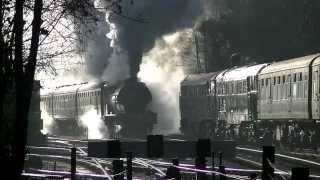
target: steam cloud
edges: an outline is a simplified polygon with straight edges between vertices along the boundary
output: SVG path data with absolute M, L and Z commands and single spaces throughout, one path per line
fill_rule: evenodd
M 180 111 L 179 110 L 179 91 L 180 83 L 185 76 L 184 69 L 182 65 L 184 60 L 184 49 L 189 42 L 187 36 L 191 34 L 192 30 L 190 29 L 186 29 L 169 35 L 164 36 L 156 40 L 154 48 L 147 53 L 143 58 L 138 77 L 147 84 L 151 91 L 153 98 L 149 108 L 158 115 L 158 123 L 155 129 L 155 133 L 167 134 L 170 133 L 175 133 L 179 132 Z
M 132 4 L 128 1 L 122 1 L 122 8 L 123 16 L 130 17 L 142 22 L 133 21 L 118 15 L 114 15 L 112 22 L 116 24 L 118 28 L 119 37 L 119 46 L 128 54 L 130 70 L 130 75 L 135 76 L 139 71 L 139 67 L 142 60 L 143 53 L 148 51 L 154 47 L 156 39 L 166 34 L 173 33 L 185 28 L 193 27 L 195 21 L 202 11 L 202 3 L 198 0 L 137 0 Z
M 53 118 L 49 115 L 49 113 L 43 110 L 41 110 L 41 118 L 43 121 L 43 129 L 40 131 L 44 134 L 52 133 L 52 130 L 54 122 Z
M 101 63 L 99 68 L 97 64 L 91 67 L 97 66 L 98 71 L 94 72 L 99 74 L 101 67 L 105 67 L 104 71 L 100 74 L 100 79 L 112 81 L 115 79 L 119 79 L 119 77 L 112 75 L 113 77 L 107 77 L 107 75 L 116 74 L 122 72 L 120 77 L 126 76 L 136 76 L 139 71 L 139 67 L 142 60 L 143 54 L 148 52 L 154 47 L 156 39 L 160 38 L 164 35 L 173 33 L 183 29 L 193 27 L 196 20 L 202 13 L 203 8 L 201 0 L 132 0 L 125 0 L 121 1 L 121 14 L 112 13 L 107 7 L 110 7 L 110 1 L 104 0 L 96 0 L 95 5 L 101 9 L 101 7 L 105 8 L 106 18 L 105 20 L 108 31 L 106 33 L 109 40 L 104 42 L 110 45 L 105 46 L 99 41 L 95 43 L 100 45 L 95 47 L 96 51 L 104 52 L 102 48 L 109 49 L 105 52 L 105 56 L 100 58 L 106 60 L 106 64 Z M 115 64 L 116 59 L 123 59 L 128 63 L 125 64 L 121 62 L 118 68 L 114 68 L 106 67 L 111 64 Z M 122 54 L 121 58 L 118 54 Z M 110 49 L 112 50 L 110 54 Z
M 203 0 L 141 0 L 133 1 L 133 5 L 130 0 L 125 0 L 121 2 L 122 14 L 115 14 L 106 10 L 106 19 L 109 29 L 107 36 L 110 40 L 108 48 L 113 48 L 113 52 L 108 61 L 108 65 L 102 75 L 102 79 L 106 80 L 112 83 L 126 78 L 130 76 L 138 76 L 144 82 L 146 82 L 153 96 L 153 101 L 149 108 L 158 114 L 158 123 L 156 128 L 156 132 L 161 133 L 169 133 L 178 132 L 180 116 L 179 109 L 179 85 L 184 76 L 183 68 L 175 66 L 181 62 L 181 49 L 184 46 L 179 46 L 183 40 L 185 29 L 193 27 L 197 19 L 203 12 Z M 102 0 L 95 1 L 95 5 L 101 7 L 108 7 L 108 1 Z
M 80 122 L 87 127 L 88 133 L 88 139 L 98 139 L 107 138 L 108 132 L 108 130 L 101 118 L 98 112 L 93 108 L 91 108 L 91 109 L 84 113 L 80 118 Z

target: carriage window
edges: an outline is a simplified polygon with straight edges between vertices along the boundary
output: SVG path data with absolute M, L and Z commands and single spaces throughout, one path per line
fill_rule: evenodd
M 297 74 L 295 73 L 294 72 L 293 82 L 296 82 L 297 78 Z
M 264 79 L 261 79 L 261 86 L 264 86 Z
M 278 76 L 277 79 L 277 84 L 280 84 L 280 76 Z
M 273 85 L 277 84 L 276 83 L 276 77 L 274 77 L 273 80 Z
M 285 75 L 283 75 L 282 78 L 282 83 L 284 84 L 286 82 L 285 78 L 286 80 Z
M 233 93 L 234 92 L 234 88 L 233 83 L 230 83 L 230 88 L 231 86 L 230 91 L 230 93 Z
M 247 90 L 247 82 L 245 81 L 243 81 L 243 84 L 244 92 L 248 91 Z
M 287 78 L 287 82 L 291 82 L 291 75 L 288 75 Z
M 269 83 L 269 79 L 266 79 L 266 85 L 267 87 Z
M 298 81 L 302 81 L 302 73 L 300 71 Z

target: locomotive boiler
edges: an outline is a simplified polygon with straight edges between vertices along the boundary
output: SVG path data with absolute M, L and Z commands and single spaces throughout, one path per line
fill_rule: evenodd
M 124 81 L 124 82 L 121 88 L 113 94 L 112 102 L 114 109 L 117 113 L 115 114 L 109 114 L 105 116 L 105 122 L 109 128 L 110 133 L 113 138 L 123 137 L 140 138 L 145 138 L 146 134 L 152 133 L 153 126 L 156 122 L 156 114 L 147 109 L 147 105 L 151 102 L 152 98 L 150 91 L 144 83 L 139 81 L 136 77 L 132 77 Z

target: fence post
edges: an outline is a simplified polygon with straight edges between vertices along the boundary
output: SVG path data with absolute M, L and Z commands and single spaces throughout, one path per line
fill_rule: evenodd
M 196 157 L 195 161 L 196 169 L 205 170 L 206 168 L 206 160 L 204 156 L 199 156 L 201 157 Z M 206 180 L 206 175 L 205 173 L 197 172 L 197 180 Z
M 263 159 L 262 166 L 263 170 L 262 175 L 262 180 L 270 180 L 274 179 L 274 170 L 273 166 L 275 161 L 275 148 L 272 146 L 263 146 Z
M 292 175 L 291 179 L 294 180 L 309 180 L 309 168 L 307 167 L 294 167 L 296 168 L 292 168 Z
M 127 180 L 132 180 L 132 152 L 127 152 Z
M 215 164 L 214 153 L 213 151 L 211 155 L 212 161 L 212 171 L 215 171 Z M 213 173 L 212 176 L 212 180 L 215 180 L 215 173 Z
M 76 149 L 77 148 L 73 147 L 71 149 L 71 180 L 76 180 Z
M 220 176 L 220 180 L 226 180 L 227 179 L 225 175 L 225 174 L 226 174 L 225 167 L 226 166 L 220 165 L 219 168 L 219 172 L 222 173 L 222 174 L 221 173 Z M 223 174 L 224 174 L 224 175 L 221 175 Z
M 222 156 L 223 158 L 222 153 L 220 150 L 219 155 L 219 166 L 222 166 Z
M 164 148 L 163 135 L 148 135 L 147 138 L 147 157 L 158 158 L 159 158 L 163 157 L 164 153 Z
M 172 160 L 173 167 L 172 165 L 167 168 L 166 177 L 167 179 L 172 178 L 176 179 L 177 180 L 181 180 L 181 176 L 179 168 L 175 167 L 174 166 L 179 166 L 179 159 L 175 158 L 173 159 Z
M 114 180 L 124 180 L 124 175 L 123 171 L 124 171 L 123 161 L 121 160 L 113 160 L 112 164 L 113 166 L 113 168 Z

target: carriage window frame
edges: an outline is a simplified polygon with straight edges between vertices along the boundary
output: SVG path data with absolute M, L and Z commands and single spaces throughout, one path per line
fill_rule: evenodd
M 269 86 L 269 80 L 270 79 L 266 78 L 266 86 Z
M 298 81 L 302 81 L 302 72 L 299 73 Z

